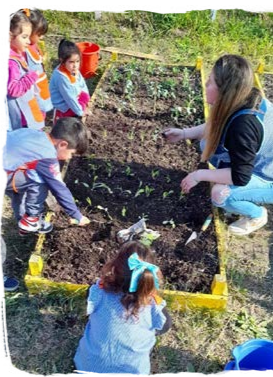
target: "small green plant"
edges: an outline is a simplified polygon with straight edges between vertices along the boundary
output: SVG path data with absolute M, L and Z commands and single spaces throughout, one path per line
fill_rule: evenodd
M 181 117 L 182 113 L 182 107 L 180 106 L 176 106 L 172 108 L 171 109 L 171 114 L 172 120 L 173 118 L 176 123 L 177 125 L 178 123 L 179 117 Z
M 125 172 L 126 176 L 134 176 L 135 175 L 132 171 L 130 166 L 127 166 L 124 172 Z
M 110 193 L 108 194 L 113 194 L 113 192 L 110 187 L 105 184 L 101 182 L 96 182 L 98 183 L 94 183 L 92 186 L 91 190 L 94 190 L 100 188 L 104 188 Z
M 103 207 L 99 205 L 96 207 L 96 208 L 105 212 L 108 218 L 112 221 L 113 219 L 109 213 L 108 208 Z
M 92 202 L 89 196 L 88 198 L 87 196 L 86 201 L 91 207 L 92 203 Z
M 151 173 L 152 178 L 154 179 L 159 176 L 159 172 L 160 173 L 158 169 L 153 169 Z
M 172 190 L 171 190 L 167 192 L 163 192 L 163 199 L 167 198 L 169 196 L 173 193 L 175 192 Z
M 127 209 L 124 205 L 121 212 L 121 215 L 124 217 L 126 217 Z
M 179 200 L 181 200 L 185 197 L 185 193 L 182 191 L 180 191 L 179 198 Z
M 260 321 L 258 324 L 258 321 L 253 316 L 249 315 L 245 309 L 244 309 L 239 312 L 235 324 L 237 331 L 242 331 L 246 332 L 249 336 L 257 338 L 266 338 L 268 337 L 267 324 L 269 324 L 265 321 Z
M 146 197 L 149 197 L 150 195 L 155 189 L 147 185 L 145 185 L 145 189 L 144 190 Z
M 173 229 L 177 226 L 176 225 L 173 219 L 169 219 L 171 220 L 166 220 L 161 223 L 164 225 L 170 225 Z
M 166 177 L 166 182 L 169 183 L 171 182 L 171 178 L 168 174 Z
M 106 161 L 106 167 L 105 167 L 108 177 L 111 177 L 113 169 L 112 163 L 110 161 Z

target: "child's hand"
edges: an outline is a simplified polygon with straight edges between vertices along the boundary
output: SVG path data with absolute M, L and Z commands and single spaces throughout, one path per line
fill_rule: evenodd
M 90 222 L 90 221 L 87 217 L 83 216 L 82 217 L 80 221 L 76 219 L 71 218 L 70 220 L 70 224 L 73 225 L 84 226 L 89 224 Z
M 180 185 L 184 193 L 189 193 L 190 190 L 199 183 L 199 182 L 196 177 L 197 171 L 193 171 L 195 172 L 190 173 L 182 180 Z

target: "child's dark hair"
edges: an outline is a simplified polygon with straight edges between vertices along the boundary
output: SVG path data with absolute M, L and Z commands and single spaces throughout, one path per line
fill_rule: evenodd
M 48 30 L 48 25 L 47 21 L 40 10 L 35 8 L 30 9 L 24 8 L 26 9 L 21 9 L 20 12 L 24 13 L 29 19 L 32 25 L 32 34 L 37 34 L 35 35 L 41 36 L 46 34 Z
M 80 154 L 84 153 L 87 149 L 88 145 L 88 137 L 86 128 L 81 120 L 75 117 L 65 117 L 57 120 L 57 121 L 50 133 L 50 134 L 54 139 L 58 139 L 67 141 L 68 145 L 68 149 L 74 149 Z
M 61 63 L 65 63 L 71 56 L 75 54 L 80 56 L 79 57 L 81 58 L 81 54 L 79 49 L 77 45 L 73 42 L 69 41 L 65 39 L 62 39 L 59 44 L 58 49 L 58 57 L 61 62 Z
M 117 293 L 122 292 L 123 294 L 121 302 L 126 309 L 128 314 L 137 317 L 139 310 L 142 305 L 146 305 L 149 301 L 149 295 L 156 290 L 153 274 L 146 268 L 138 281 L 137 292 L 129 292 L 129 289 L 131 280 L 132 272 L 129 268 L 128 263 L 128 259 L 133 253 L 137 253 L 140 259 L 149 263 L 154 263 L 154 254 L 151 249 L 137 241 L 129 241 L 122 245 L 118 254 L 115 259 L 105 264 L 102 270 L 101 283 L 104 291 Z M 159 273 L 159 278 L 163 278 L 160 272 Z
M 29 19 L 25 13 L 21 11 L 17 11 L 17 12 L 12 15 L 11 14 L 10 23 L 10 31 L 14 37 L 15 37 L 22 33 L 22 26 L 28 24 L 32 25 Z

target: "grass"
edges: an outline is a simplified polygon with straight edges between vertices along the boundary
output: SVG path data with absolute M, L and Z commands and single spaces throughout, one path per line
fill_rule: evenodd
M 202 55 L 208 68 L 221 53 L 239 53 L 250 59 L 254 67 L 260 60 L 264 61 L 267 70 L 273 72 L 273 50 L 272 41 L 273 13 L 252 13 L 239 10 L 219 10 L 215 22 L 210 21 L 210 11 L 194 11 L 183 14 L 158 14 L 149 12 L 131 11 L 124 14 L 103 12 L 101 20 L 95 22 L 94 13 L 72 12 L 59 12 L 47 10 L 44 13 L 50 24 L 45 40 L 48 57 L 47 68 L 49 75 L 56 62 L 58 41 L 64 36 L 75 41 L 88 40 L 98 44 L 103 48 L 114 46 L 129 50 L 155 54 L 162 57 L 169 62 L 187 64 L 194 64 L 197 56 Z M 152 358 L 152 373 L 172 373 L 185 372 L 214 373 L 222 371 L 226 363 L 230 359 L 232 347 L 254 337 L 273 339 L 272 298 L 273 256 L 272 213 L 273 209 L 270 205 L 269 222 L 266 227 L 248 237 L 239 238 L 227 236 L 226 270 L 229 290 L 228 310 L 221 312 L 188 309 L 183 312 L 172 312 L 173 326 L 170 332 L 158 339 Z M 6 313 L 9 348 L 12 362 L 16 368 L 35 374 L 73 373 L 73 357 L 78 341 L 82 334 L 86 322 L 85 311 L 85 300 L 79 297 L 66 297 L 60 293 L 48 294 L 44 292 L 34 296 L 29 295 L 24 285 L 23 278 L 26 272 L 28 259 L 35 246 L 35 239 L 21 239 L 17 233 L 17 227 L 12 217 L 9 201 L 5 200 L 2 218 L 3 224 L 2 229 L 7 245 L 7 260 L 4 268 L 11 276 L 15 270 L 20 282 L 20 291 L 13 293 L 6 293 Z M 103 51 L 97 78 L 88 81 L 92 92 L 104 68 L 107 53 Z

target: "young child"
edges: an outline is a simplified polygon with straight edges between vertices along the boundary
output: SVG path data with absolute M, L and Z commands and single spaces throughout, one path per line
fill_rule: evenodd
M 34 71 L 39 72 L 39 77 L 36 83 L 37 91 L 37 97 L 39 104 L 40 108 L 44 114 L 44 118 L 48 111 L 52 110 L 53 107 L 50 96 L 49 85 L 48 79 L 43 65 L 43 53 L 38 45 L 39 41 L 42 40 L 48 29 L 48 24 L 41 11 L 37 9 L 23 9 L 23 10 L 29 19 L 32 25 L 32 32 L 30 38 L 30 44 L 26 50 L 26 59 L 30 70 Z
M 83 216 L 75 204 L 72 194 L 65 184 L 62 179 L 58 160 L 63 160 L 70 159 L 74 153 L 85 153 L 88 144 L 88 140 L 85 127 L 79 119 L 68 117 L 59 120 L 50 133 L 50 134 L 27 128 L 23 128 L 7 133 L 7 138 L 4 150 L 3 166 L 8 175 L 6 194 L 11 198 L 13 210 L 22 235 L 29 232 L 49 233 L 52 229 L 52 224 L 44 221 L 42 216 L 44 209 L 44 203 L 50 190 L 57 201 L 64 209 L 67 215 L 71 217 L 70 222 L 75 223 L 81 226 L 89 223 L 89 220 Z
M 218 59 L 214 65 L 206 84 L 206 93 L 207 101 L 211 106 L 208 123 L 185 129 L 167 128 L 163 133 L 168 141 L 175 142 L 185 139 L 201 139 L 202 161 L 209 160 L 215 169 L 200 169 L 190 173 L 182 180 L 181 185 L 182 190 L 187 193 L 202 180 L 214 183 L 211 194 L 212 202 L 215 206 L 222 208 L 227 212 L 242 215 L 240 219 L 229 225 L 229 232 L 238 235 L 247 235 L 264 226 L 267 222 L 267 211 L 265 207 L 259 204 L 273 204 L 273 104 L 262 96 L 259 90 L 253 86 L 253 71 L 249 62 L 243 57 L 236 55 L 224 55 Z
M 30 21 L 23 11 L 18 11 L 11 17 L 10 24 L 10 39 L 9 72 L 7 91 L 7 100 L 9 115 L 9 131 L 24 127 L 28 127 L 36 129 L 42 129 L 44 126 L 44 117 L 35 94 L 35 84 L 39 77 L 39 71 L 30 70 L 25 59 L 25 52 L 30 43 L 30 36 L 32 32 L 32 26 Z
M 157 291 L 162 274 L 157 266 L 153 264 L 154 254 L 149 248 L 136 241 L 131 241 L 123 244 L 116 258 L 105 265 L 102 271 L 102 275 L 95 285 L 90 286 L 87 304 L 87 315 L 89 315 L 89 321 L 85 329 L 84 334 L 79 343 L 74 359 L 77 371 L 101 373 L 116 373 L 149 374 L 150 370 L 150 353 L 156 341 L 156 336 L 168 331 L 171 326 L 171 319 L 165 307 L 167 303 L 158 296 Z
M 76 116 L 81 117 L 85 115 L 90 97 L 88 89 L 84 79 L 79 70 L 81 55 L 79 49 L 75 43 L 62 39 L 58 48 L 58 56 L 60 63 L 53 71 L 50 82 L 50 88 L 51 98 L 55 111 L 54 119 L 53 123 L 55 123 L 57 119 L 68 116 Z

